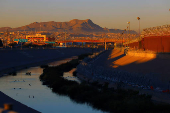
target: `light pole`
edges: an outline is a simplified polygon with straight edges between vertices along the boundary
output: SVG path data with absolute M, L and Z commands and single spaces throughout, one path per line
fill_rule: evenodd
M 122 37 L 122 49 L 123 47 L 123 42 L 124 38 Z M 126 31 L 126 30 L 125 28 L 122 34 L 123 36 L 124 31 Z
M 130 38 L 130 21 L 127 22 L 127 23 L 129 26 L 127 28 L 128 32 L 129 31 L 128 36 L 129 34 L 128 39 L 129 41 Z M 129 30 L 128 29 L 129 27 Z M 130 45 L 129 44 L 129 46 L 130 46 Z
M 22 41 L 22 36 L 20 36 L 20 37 L 21 49 L 22 51 L 22 43 L 23 39 Z
M 137 17 L 137 18 L 139 21 L 139 38 L 140 36 L 140 17 Z
M 106 34 L 104 38 L 105 50 L 107 49 L 106 40 Z
M 127 28 L 127 40 L 129 38 L 128 35 L 128 25 Z M 128 42 L 127 45 L 128 47 Z
M 65 48 L 66 46 L 66 28 L 65 30 Z
M 139 41 L 140 39 L 140 17 L 137 17 L 137 18 L 139 21 Z M 140 48 L 140 45 L 137 47 Z
M 93 40 L 94 34 L 93 32 L 92 41 L 92 55 L 93 53 Z

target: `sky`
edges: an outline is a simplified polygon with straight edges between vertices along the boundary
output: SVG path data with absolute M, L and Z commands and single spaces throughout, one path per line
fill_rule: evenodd
M 45 22 L 50 21 L 63 22 L 67 22 L 73 19 L 79 19 L 81 20 L 90 19 L 96 24 L 104 28 L 105 27 L 111 29 L 111 28 L 116 29 L 126 29 L 128 25 L 127 22 L 130 21 L 130 29 L 139 32 L 139 20 L 137 20 L 137 17 L 140 17 L 140 28 L 141 32 L 144 28 L 146 28 L 170 24 L 170 0 L 0 0 L 0 27 L 13 27 L 11 28 L 20 27 L 35 22 Z

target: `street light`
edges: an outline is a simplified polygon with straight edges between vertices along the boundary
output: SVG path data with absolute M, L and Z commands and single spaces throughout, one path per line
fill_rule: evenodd
M 130 29 L 130 21 L 128 21 L 127 24 L 129 24 L 129 31 Z
M 129 36 L 128 37 L 130 40 L 130 22 L 129 20 L 127 23 L 129 26 L 127 26 L 127 31 L 129 31 L 128 33 Z M 129 30 L 128 29 L 129 27 Z M 130 45 L 129 44 L 129 46 L 130 46 Z
M 65 48 L 66 46 L 66 28 L 65 30 Z
M 129 34 L 128 30 L 129 26 L 127 26 L 127 39 L 130 37 L 128 36 Z M 127 45 L 125 46 L 128 46 L 128 43 L 126 43 Z
M 122 48 L 123 46 L 123 42 L 124 38 L 122 37 Z M 123 36 L 124 31 L 126 31 L 126 30 L 125 28 L 122 34 Z
M 140 36 L 140 17 L 137 17 L 137 18 L 139 21 L 139 38 Z

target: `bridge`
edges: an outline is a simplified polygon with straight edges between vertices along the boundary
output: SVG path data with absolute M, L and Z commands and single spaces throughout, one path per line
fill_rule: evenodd
M 55 42 L 60 43 L 74 42 L 100 42 L 98 43 L 103 42 L 109 42 L 120 43 L 124 42 L 123 43 L 128 41 L 124 39 L 100 39 L 96 40 L 96 39 L 91 40 L 93 39 L 83 40 L 78 39 L 72 40 L 67 40 L 69 39 L 65 40 L 58 40 Z
M 120 38 L 116 39 L 118 38 L 112 39 L 105 38 L 101 39 L 64 39 L 58 40 L 51 42 L 52 41 L 44 42 L 45 41 L 41 42 L 34 42 L 33 44 L 39 45 L 43 45 L 49 43 L 53 44 L 56 43 L 65 43 L 66 46 L 66 43 L 71 42 L 73 46 L 74 41 L 75 42 L 82 42 L 82 46 L 83 46 L 83 42 L 85 42 L 92 43 L 93 46 L 93 43 L 101 43 L 105 43 L 105 51 L 107 49 L 106 44 L 107 42 L 122 43 L 128 42 L 130 41 L 126 38 L 127 39 L 123 38 Z
M 100 39 L 96 40 L 96 39 L 91 40 L 93 39 L 85 40 L 76 39 L 74 40 L 59 40 L 55 42 L 60 43 L 65 43 L 66 46 L 66 43 L 70 42 L 74 43 L 72 42 L 83 42 L 81 43 L 86 42 L 88 42 L 95 43 L 93 42 L 98 43 L 103 43 L 101 42 L 105 43 L 105 51 L 107 49 L 106 44 L 106 42 L 110 42 L 119 43 L 123 43 L 129 41 L 126 39 L 127 40 L 123 39 Z

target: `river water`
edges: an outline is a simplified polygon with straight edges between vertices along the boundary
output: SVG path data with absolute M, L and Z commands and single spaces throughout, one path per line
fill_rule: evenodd
M 3 92 L 7 95 L 20 102 L 30 107 L 43 113 L 89 113 L 103 113 L 102 111 L 94 109 L 86 104 L 79 104 L 73 101 L 68 97 L 66 96 L 62 96 L 52 92 L 51 89 L 44 85 L 41 84 L 43 83 L 39 80 L 39 76 L 42 74 L 43 70 L 42 68 L 38 67 L 32 67 L 17 72 L 17 75 L 15 76 L 10 75 L 1 77 L 0 80 L 0 90 Z M 80 82 L 78 79 L 72 76 L 72 72 L 74 69 L 69 72 L 64 73 L 64 77 L 67 79 L 74 80 Z M 71 59 L 67 59 L 65 60 L 54 62 L 49 64 L 49 66 L 55 66 L 67 61 Z M 31 76 L 24 74 L 27 72 L 31 72 Z

